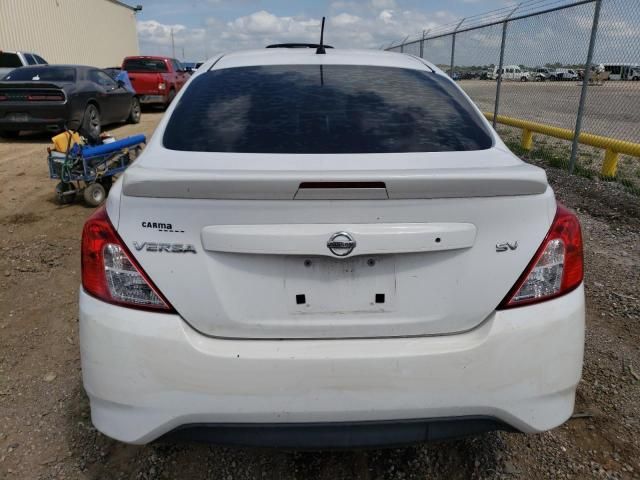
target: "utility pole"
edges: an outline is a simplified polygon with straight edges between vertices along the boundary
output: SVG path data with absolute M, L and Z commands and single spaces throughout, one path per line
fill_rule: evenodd
M 496 82 L 496 91 L 492 124 L 493 128 L 496 129 L 498 112 L 499 110 L 500 98 L 504 60 L 505 48 L 508 23 L 510 18 L 520 6 L 519 3 L 505 18 L 503 22 L 500 53 Z
M 182 48 L 182 59 L 184 62 L 185 58 L 185 54 L 184 45 Z
M 172 27 L 170 31 L 171 35 L 172 55 L 173 58 L 175 58 L 175 51 L 174 34 L 173 29 Z
M 573 175 L 575 167 L 578 151 L 579 138 L 581 133 L 582 123 L 589 82 L 590 74 L 597 35 L 602 1 L 596 0 L 595 5 L 590 38 L 583 80 L 579 105 L 575 127 L 569 164 L 569 172 Z
M 462 24 L 465 20 L 465 18 L 463 18 L 457 25 L 454 30 L 452 36 L 452 45 L 451 52 L 450 65 L 450 69 L 449 74 L 452 79 L 454 75 L 454 68 L 455 50 L 456 34 L 458 30 Z

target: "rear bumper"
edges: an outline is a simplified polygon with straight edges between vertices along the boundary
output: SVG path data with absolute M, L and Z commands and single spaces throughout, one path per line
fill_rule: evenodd
M 42 130 L 57 131 L 61 129 L 68 120 L 68 109 L 66 104 L 58 105 L 31 105 L 27 108 L 18 106 L 14 107 L 10 107 L 0 110 L 0 130 L 12 131 L 27 130 Z
M 456 438 L 497 430 L 514 431 L 511 427 L 495 419 L 486 417 L 455 417 L 434 419 L 355 422 L 341 422 L 258 424 L 193 424 L 179 427 L 165 435 L 163 439 L 168 441 L 177 440 L 199 441 L 223 445 L 311 449 L 394 446 Z
M 298 424 L 323 424 L 343 432 L 362 422 L 433 425 L 435 420 L 488 418 L 524 432 L 541 432 L 563 423 L 572 413 L 576 386 L 581 375 L 584 335 L 584 292 L 582 286 L 573 292 L 542 304 L 495 312 L 480 326 L 468 333 L 431 337 L 351 340 L 224 340 L 202 336 L 175 315 L 157 314 L 112 306 L 80 292 L 80 326 L 83 381 L 90 399 L 94 426 L 107 435 L 129 443 L 146 443 L 182 426 L 204 426 L 210 439 L 237 444 L 222 432 L 234 425 L 272 427 L 294 427 Z M 435 438 L 428 432 L 403 438 L 407 441 Z M 266 435 L 261 443 L 287 444 Z M 356 434 L 348 446 L 365 445 Z M 323 444 L 333 445 L 330 436 L 323 436 Z M 388 443 L 404 443 L 396 438 Z

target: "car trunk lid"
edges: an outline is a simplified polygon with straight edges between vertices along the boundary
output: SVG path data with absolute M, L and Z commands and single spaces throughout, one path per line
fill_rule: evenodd
M 125 173 L 117 229 L 141 265 L 186 322 L 204 334 L 232 338 L 359 338 L 450 334 L 474 328 L 492 312 L 522 273 L 545 235 L 555 213 L 555 201 L 542 170 L 522 163 L 497 147 L 485 152 L 465 152 L 466 161 L 447 163 L 441 153 L 401 156 L 385 168 L 355 169 L 359 161 L 353 157 L 348 170 L 336 168 L 345 159 L 317 157 L 296 170 L 287 168 L 254 170 L 236 160 L 226 164 L 222 157 L 209 168 L 192 155 L 181 160 L 181 152 L 171 152 L 171 163 L 180 165 L 180 170 L 172 169 L 159 157 L 134 165 Z M 478 155 L 485 157 L 485 168 L 469 167 Z M 517 247 L 497 253 L 496 244 L 506 242 Z

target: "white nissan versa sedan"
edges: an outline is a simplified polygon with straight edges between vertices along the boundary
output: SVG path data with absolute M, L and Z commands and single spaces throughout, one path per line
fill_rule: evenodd
M 584 308 L 582 238 L 577 216 L 557 203 L 544 171 L 513 156 L 464 92 L 436 66 L 412 56 L 375 51 L 272 48 L 224 55 L 207 62 L 196 72 L 168 110 L 144 152 L 112 188 L 105 207 L 88 218 L 82 236 L 82 285 L 79 304 L 83 377 L 96 429 L 120 441 L 142 444 L 166 435 L 228 444 L 318 448 L 402 444 L 502 429 L 536 433 L 558 426 L 571 415 L 583 358 Z

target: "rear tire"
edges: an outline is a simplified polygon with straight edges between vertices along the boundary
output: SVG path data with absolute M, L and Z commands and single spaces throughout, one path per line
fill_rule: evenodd
M 96 182 L 86 186 L 83 192 L 83 197 L 86 204 L 92 207 L 96 207 L 100 205 L 105 201 L 106 197 L 106 191 L 104 186 L 100 183 Z
M 523 76 L 524 77 L 521 77 L 520 81 L 522 82 L 526 82 L 528 81 L 527 77 Z
M 141 118 L 141 105 L 139 99 L 136 97 L 132 97 L 132 103 L 130 113 L 127 121 L 132 124 L 136 124 L 140 122 Z
M 7 139 L 17 139 L 20 134 L 20 130 L 16 131 L 12 130 L 10 131 L 4 130 L 0 130 L 0 137 Z
M 97 107 L 93 104 L 89 104 L 86 108 L 84 114 L 81 128 L 84 134 L 89 137 L 98 138 L 101 132 L 101 124 L 100 115 Z

